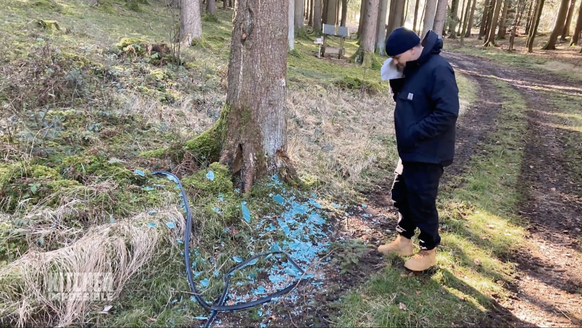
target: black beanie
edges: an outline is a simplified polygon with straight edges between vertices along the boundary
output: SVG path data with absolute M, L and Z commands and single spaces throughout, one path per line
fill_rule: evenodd
M 386 42 L 386 47 L 385 47 L 387 55 L 391 57 L 396 56 L 411 49 L 416 46 L 420 43 L 420 38 L 415 32 L 404 27 L 399 27 L 392 32 L 389 36 Z

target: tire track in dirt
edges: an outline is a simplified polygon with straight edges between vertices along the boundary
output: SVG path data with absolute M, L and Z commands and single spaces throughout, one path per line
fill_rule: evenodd
M 550 116 L 558 112 L 551 100 L 556 92 L 579 97 L 582 104 L 582 89 L 565 79 L 550 75 L 541 76 L 528 70 L 506 66 L 486 60 L 456 53 L 444 54 L 457 68 L 475 79 L 481 88 L 479 100 L 470 111 L 485 112 L 490 110 L 491 100 L 499 100 L 494 87 L 487 83 L 490 78 L 499 78 L 507 82 L 524 97 L 528 106 L 528 132 L 520 178 L 521 188 L 524 195 L 518 212 L 528 223 L 527 247 L 511 255 L 509 260 L 517 264 L 517 273 L 514 286 L 509 286 L 512 296 L 506 300 L 496 300 L 503 308 L 493 314 L 484 325 L 505 325 L 515 327 L 524 325 L 555 327 L 580 326 L 581 322 L 575 317 L 582 318 L 582 272 L 582 264 L 575 254 L 581 250 L 578 244 L 579 229 L 582 212 L 582 187 L 577 173 L 573 171 L 564 152 L 563 134 L 569 133 L 547 123 Z M 491 128 L 486 120 L 469 125 L 460 124 L 460 135 L 483 134 L 479 125 Z M 462 132 L 476 127 L 478 132 Z M 467 160 L 461 151 L 461 161 Z

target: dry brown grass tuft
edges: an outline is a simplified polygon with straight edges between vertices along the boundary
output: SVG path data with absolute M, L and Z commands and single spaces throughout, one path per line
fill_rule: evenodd
M 182 236 L 184 227 L 184 218 L 177 208 L 172 207 L 158 212 L 154 215 L 144 213 L 130 218 L 111 223 L 91 227 L 84 236 L 65 247 L 45 252 L 32 249 L 17 260 L 0 269 L 0 316 L 11 319 L 11 323 L 20 327 L 37 324 L 57 326 L 67 326 L 83 318 L 92 304 L 98 303 L 103 304 L 101 298 L 111 301 L 117 298 L 130 278 L 156 254 L 156 250 L 161 243 L 176 244 L 176 237 Z M 68 274 L 74 278 L 69 285 L 61 283 Z M 170 230 L 166 228 L 166 222 L 174 222 L 175 228 Z M 101 285 L 105 290 L 100 295 L 94 288 Z M 152 222 L 156 227 L 149 227 Z
M 331 89 L 314 88 L 307 90 L 290 90 L 287 99 L 288 110 L 289 152 L 299 171 L 307 172 L 328 184 L 331 190 L 344 190 L 353 188 L 353 185 L 367 179 L 362 173 L 379 161 L 391 161 L 397 158 L 394 145 L 390 141 L 394 133 L 393 120 L 394 103 L 389 93 L 372 97 L 358 92 L 347 92 Z

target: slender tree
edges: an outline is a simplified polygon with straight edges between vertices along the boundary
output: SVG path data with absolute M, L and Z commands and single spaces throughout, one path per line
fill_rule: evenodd
M 582 5 L 581 3 L 579 10 L 578 16 L 575 29 L 573 35 L 572 34 L 572 39 L 570 45 L 571 46 L 577 45 L 578 44 L 580 35 L 582 31 Z
M 314 0 L 313 20 L 313 24 L 314 30 L 318 33 L 322 31 L 322 0 Z
M 473 27 L 474 17 L 476 6 L 477 0 L 472 0 L 471 10 L 470 13 L 466 29 L 465 28 L 464 36 L 467 37 L 471 37 L 471 32 Z
M 489 23 L 491 15 L 493 11 L 492 9 L 494 5 L 494 0 L 485 0 L 484 6 L 483 8 L 483 12 L 480 25 L 480 29 L 478 37 L 479 41 L 480 40 L 487 34 L 487 27 Z
M 491 22 L 490 26 L 489 24 L 488 36 L 484 44 L 485 47 L 491 46 L 495 46 L 495 35 L 496 27 L 498 23 L 501 9 L 503 1 L 501 0 L 496 0 L 493 15 Z
M 443 30 L 445 25 L 445 22 L 447 14 L 447 0 L 438 0 L 438 3 L 435 17 L 434 26 L 434 30 L 438 35 L 442 37 Z
M 192 41 L 200 38 L 202 34 L 201 15 L 200 4 L 200 0 L 181 0 L 180 21 L 180 35 L 179 39 L 181 44 L 187 47 L 191 45 Z
M 425 36 L 428 31 L 433 29 L 435 20 L 435 13 L 437 6 L 437 0 L 426 0 L 426 5 L 425 16 L 423 20 L 423 27 L 421 35 L 421 38 Z
M 512 0 L 504 0 L 504 3 L 501 17 L 499 23 L 499 27 L 497 35 L 498 40 L 499 39 L 505 39 L 505 37 L 507 33 L 507 25 L 509 17 L 510 9 L 510 8 L 512 4 Z
M 539 25 L 543 8 L 544 6 L 545 0 L 538 0 L 536 5 L 536 9 L 531 26 L 529 36 L 528 34 L 527 44 L 528 52 L 531 53 L 533 52 L 533 46 Z
M 296 0 L 288 0 L 289 4 L 288 17 L 288 49 L 290 50 L 294 50 L 295 26 L 295 16 Z
M 420 4 L 420 0 L 416 0 L 415 2 L 413 20 L 413 30 L 417 32 L 418 33 L 417 23 L 418 21 L 418 14 L 420 7 L 419 9 Z
M 213 16 L 216 15 L 216 1 L 214 0 L 206 0 L 206 11 L 208 14 Z
M 562 41 L 566 41 L 566 37 L 570 35 L 570 27 L 572 20 L 574 11 L 575 11 L 576 0 L 571 0 L 570 6 L 569 7 L 567 16 L 566 21 L 564 25 L 560 39 Z
M 459 20 L 458 15 L 459 0 L 452 0 L 449 13 L 449 27 L 448 25 L 449 33 L 449 38 L 456 38 L 456 26 Z
M 296 33 L 304 28 L 304 0 L 294 0 L 294 5 L 295 3 L 294 10 L 294 26 Z
M 376 29 L 376 52 L 381 55 L 385 55 L 385 46 L 386 30 L 385 25 L 387 14 L 388 4 L 388 0 L 379 0 L 378 19 Z
M 554 28 L 547 43 L 542 49 L 545 50 L 555 50 L 557 41 L 562 32 L 565 22 L 569 5 L 571 0 L 562 0 L 559 8 L 557 17 L 555 23 Z

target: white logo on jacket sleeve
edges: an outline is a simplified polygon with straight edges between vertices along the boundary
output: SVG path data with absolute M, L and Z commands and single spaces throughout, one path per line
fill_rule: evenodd
M 408 93 L 407 99 L 409 100 L 413 100 L 414 94 L 412 93 Z

